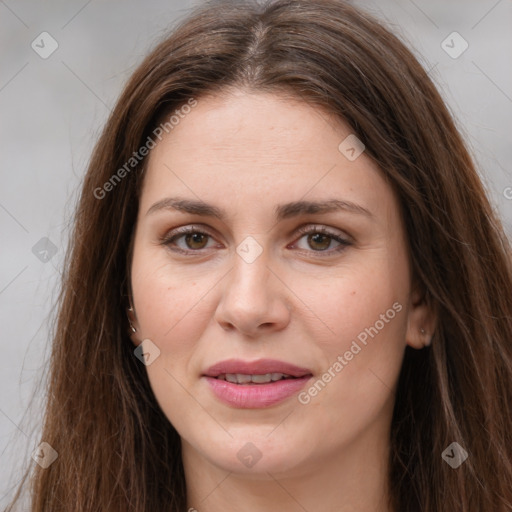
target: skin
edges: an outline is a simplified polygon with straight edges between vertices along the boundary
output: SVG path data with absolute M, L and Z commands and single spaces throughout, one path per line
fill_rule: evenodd
M 365 153 L 350 162 L 337 147 L 351 132 L 350 127 L 317 108 L 281 95 L 236 90 L 199 98 L 198 103 L 151 152 L 144 180 L 135 234 L 131 273 L 134 313 L 130 318 L 137 331 L 131 338 L 136 345 L 149 338 L 161 352 L 146 368 L 153 391 L 160 407 L 181 436 L 188 504 L 200 512 L 259 511 L 390 511 L 386 504 L 388 441 L 396 385 L 406 344 L 420 350 L 428 342 L 435 323 L 419 289 L 413 288 L 406 239 L 397 199 L 375 164 Z M 343 355 L 362 331 L 373 325 L 396 303 L 403 307 L 355 355 L 308 404 L 300 403 L 296 395 L 265 409 L 241 409 L 220 403 L 201 376 L 210 365 L 232 357 L 251 361 L 265 357 L 286 361 L 311 370 L 314 383 Z M 301 215 L 277 222 L 274 216 L 275 205 L 300 200 L 325 200 L 334 198 L 350 201 L 370 210 L 371 216 L 345 211 Z M 147 214 L 152 204 L 171 195 L 206 202 L 227 211 L 225 221 L 166 208 Z M 324 227 L 352 243 L 336 253 L 341 244 L 332 238 L 314 238 L 296 231 L 299 226 Z M 261 246 L 262 253 L 250 264 L 237 254 L 236 248 L 249 235 Z M 193 226 L 211 236 L 178 239 L 166 245 L 160 240 L 180 226 Z M 239 450 L 250 441 L 256 446 L 262 458 L 249 469 L 236 457 Z M 171 251 L 171 247 L 190 251 L 190 255 Z

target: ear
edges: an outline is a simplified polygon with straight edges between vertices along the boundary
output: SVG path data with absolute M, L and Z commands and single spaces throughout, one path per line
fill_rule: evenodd
M 437 316 L 427 294 L 420 284 L 416 282 L 411 293 L 408 311 L 408 322 L 406 336 L 406 341 L 409 346 L 416 349 L 421 349 L 430 344 L 437 324 Z
M 131 339 L 135 346 L 138 346 L 141 342 L 138 335 L 140 331 L 140 327 L 137 320 L 133 307 L 130 301 L 130 307 L 126 309 L 128 320 L 128 333 Z

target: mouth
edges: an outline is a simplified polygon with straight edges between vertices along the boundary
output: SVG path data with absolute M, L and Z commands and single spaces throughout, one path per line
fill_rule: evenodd
M 270 406 L 278 403 L 295 394 L 303 388 L 313 375 L 310 370 L 285 362 L 274 360 L 265 359 L 252 362 L 237 360 L 230 360 L 221 362 L 209 368 L 202 376 L 207 382 L 214 395 L 223 402 L 235 408 L 252 408 L 256 409 Z

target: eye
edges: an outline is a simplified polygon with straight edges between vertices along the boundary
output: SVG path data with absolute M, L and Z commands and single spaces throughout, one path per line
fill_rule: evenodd
M 350 241 L 342 237 L 338 233 L 332 232 L 323 226 L 306 226 L 298 229 L 296 234 L 302 234 L 298 241 L 288 247 L 294 248 L 302 239 L 306 239 L 306 244 L 310 247 L 299 247 L 300 250 L 312 253 L 325 253 L 329 255 L 343 251 L 346 247 L 352 245 Z M 215 244 L 208 246 L 208 242 L 212 241 L 213 235 L 195 226 L 187 226 L 178 228 L 161 238 L 161 244 L 167 246 L 170 250 L 181 253 L 198 253 L 203 250 L 208 248 L 215 247 Z M 337 244 L 334 249 L 331 248 L 333 244 Z
M 350 241 L 340 236 L 338 233 L 332 232 L 323 226 L 307 226 L 299 228 L 298 232 L 304 235 L 298 240 L 306 239 L 306 243 L 312 251 L 306 247 L 305 250 L 309 252 L 326 253 L 330 254 L 334 253 L 338 253 L 342 251 L 348 246 L 352 245 Z M 330 250 L 328 249 L 332 246 L 333 242 L 338 245 L 334 249 Z
M 192 226 L 186 226 L 188 227 L 178 228 L 169 235 L 164 236 L 161 241 L 162 244 L 168 246 L 171 250 L 184 253 L 191 252 L 197 252 L 203 249 L 207 248 L 207 242 L 213 237 L 208 233 L 200 230 L 196 227 Z M 180 245 L 177 241 L 183 242 Z

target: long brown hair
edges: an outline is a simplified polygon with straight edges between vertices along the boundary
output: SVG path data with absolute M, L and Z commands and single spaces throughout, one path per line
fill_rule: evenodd
M 162 118 L 191 100 L 232 87 L 259 92 L 287 93 L 343 119 L 366 146 L 366 154 L 374 159 L 398 195 L 407 233 L 413 271 L 439 321 L 430 347 L 418 351 L 407 348 L 397 391 L 390 443 L 389 477 L 393 510 L 435 512 L 512 511 L 512 274 L 509 241 L 485 194 L 474 165 L 448 111 L 424 69 L 400 41 L 371 17 L 341 0 L 280 0 L 263 3 L 236 0 L 211 2 L 196 8 L 140 65 L 127 84 L 95 148 L 83 184 L 67 255 L 50 365 L 50 377 L 42 438 L 59 452 L 58 459 L 45 470 L 34 464 L 25 476 L 31 483 L 32 511 L 185 511 L 186 492 L 178 434 L 159 408 L 152 393 L 144 366 L 135 356 L 127 331 L 126 313 L 131 243 L 145 159 L 128 168 L 125 163 L 145 144 Z M 470 454 L 464 464 L 453 470 L 440 456 L 453 441 L 458 443 Z M 104 186 L 123 165 L 126 171 L 121 179 Z

